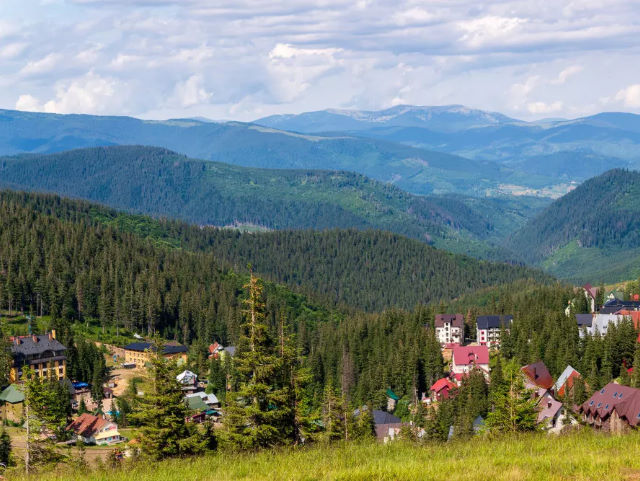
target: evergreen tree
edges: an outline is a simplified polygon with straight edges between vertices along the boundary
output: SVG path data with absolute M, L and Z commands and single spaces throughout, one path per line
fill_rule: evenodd
M 197 453 L 203 451 L 208 442 L 198 431 L 194 425 L 186 423 L 185 419 L 188 413 L 180 386 L 176 379 L 178 368 L 175 360 L 167 360 L 162 354 L 164 347 L 163 343 L 159 341 L 155 343 L 155 351 L 150 360 L 151 377 L 153 382 L 153 391 L 138 399 L 137 411 L 131 414 L 142 427 L 141 445 L 143 453 L 154 459 L 159 460 L 168 457 L 179 456 Z
M 9 466 L 11 459 L 11 439 L 9 435 L 3 427 L 0 433 L 0 463 L 4 464 L 5 466 Z
M 9 341 L 4 319 L 0 319 L 0 386 L 3 387 L 9 384 L 10 371 L 13 364 L 13 360 L 11 352 L 11 346 Z
M 344 411 L 341 398 L 337 393 L 331 380 L 325 386 L 322 404 L 322 422 L 324 430 L 322 437 L 325 441 L 333 441 L 345 438 L 345 432 L 346 420 L 344 417 Z
M 631 376 L 630 383 L 631 387 L 640 388 L 640 343 L 638 343 L 635 350 L 633 362 L 633 370 Z
M 293 436 L 293 427 L 290 421 L 291 413 L 289 386 L 279 384 L 278 380 L 282 378 L 283 360 L 277 354 L 277 349 L 267 331 L 265 320 L 265 306 L 262 293 L 263 289 L 262 282 L 252 274 L 249 281 L 245 287 L 248 291 L 248 298 L 244 301 L 247 307 L 244 311 L 245 321 L 243 327 L 244 331 L 239 350 L 234 357 L 234 367 L 236 374 L 238 389 L 227 394 L 227 405 L 224 419 L 225 429 L 225 439 L 229 445 L 236 448 L 249 449 L 272 446 L 289 441 Z
M 513 360 L 505 364 L 504 376 L 505 382 L 501 389 L 493 395 L 494 409 L 488 415 L 486 424 L 490 431 L 495 432 L 513 433 L 523 431 L 533 431 L 537 429 L 537 414 L 535 410 L 536 401 L 525 388 L 523 378 L 517 363 Z

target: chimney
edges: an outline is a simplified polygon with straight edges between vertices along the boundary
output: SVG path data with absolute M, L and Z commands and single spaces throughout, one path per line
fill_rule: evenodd
M 52 329 L 50 335 L 52 339 L 56 339 L 56 330 L 54 329 Z
M 548 408 L 551 408 L 552 402 L 551 404 L 551 400 L 548 400 L 547 405 Z
M 17 338 L 14 338 L 14 344 L 16 345 L 20 345 L 21 343 L 21 341 L 19 337 L 15 337 Z
M 53 340 L 54 336 L 53 338 L 53 334 L 54 333 L 50 332 L 49 331 L 48 336 L 49 341 Z
M 38 342 L 38 337 L 34 334 L 33 333 L 32 338 L 33 342 L 36 343 Z

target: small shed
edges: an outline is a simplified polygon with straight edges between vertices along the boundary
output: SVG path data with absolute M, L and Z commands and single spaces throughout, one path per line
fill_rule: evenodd
M 11 384 L 0 393 L 0 402 L 2 402 L 3 408 L 3 417 L 5 420 L 9 420 L 13 422 L 18 422 L 24 418 L 24 404 L 25 396 L 21 389 L 15 384 Z

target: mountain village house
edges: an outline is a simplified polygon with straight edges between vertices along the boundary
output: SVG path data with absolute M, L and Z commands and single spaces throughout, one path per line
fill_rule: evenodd
M 513 315 L 489 315 L 487 316 L 479 316 L 476 321 L 477 331 L 477 342 L 481 345 L 490 347 L 499 347 L 500 343 L 501 329 L 509 330 L 513 319 Z
M 22 377 L 24 367 L 30 367 L 41 377 L 47 375 L 52 374 L 59 379 L 63 379 L 66 375 L 66 359 L 65 352 L 67 348 L 56 340 L 56 332 L 54 330 L 49 333 L 42 335 L 21 336 L 12 338 L 11 351 L 13 359 L 13 364 L 10 373 L 10 382 L 18 382 Z
M 73 437 L 80 440 L 86 444 L 109 445 L 121 442 L 123 439 L 119 432 L 116 424 L 103 418 L 92 415 L 88 413 L 83 413 L 69 424 L 66 429 L 73 432 Z
M 476 368 L 481 369 L 487 376 L 489 372 L 489 351 L 487 346 L 455 346 L 453 350 L 451 370 L 452 374 L 458 378 Z
M 462 344 L 464 339 L 464 318 L 462 314 L 437 314 L 435 317 L 435 329 L 436 335 L 441 345 L 452 344 Z
M 135 342 L 124 346 L 125 364 L 134 364 L 137 366 L 143 366 L 150 361 L 152 353 L 156 350 L 155 346 L 149 342 Z M 170 359 L 176 359 L 180 362 L 184 363 L 187 359 L 187 347 L 179 344 L 165 344 L 163 351 L 163 357 Z
M 579 408 L 583 421 L 595 428 L 616 433 L 628 431 L 632 427 L 636 427 L 640 421 L 640 389 L 637 389 L 613 383 L 609 383 L 600 390 L 596 392 L 586 401 Z

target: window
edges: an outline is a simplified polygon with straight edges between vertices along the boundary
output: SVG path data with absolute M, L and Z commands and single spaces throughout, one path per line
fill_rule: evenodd
M 602 394 L 606 393 L 605 392 L 605 388 L 604 388 L 599 392 Z
M 618 393 L 616 392 L 614 392 L 613 397 L 616 398 Z
M 622 399 L 623 395 L 622 391 L 620 394 L 619 392 L 619 399 Z
M 593 399 L 591 402 L 590 400 L 589 406 L 592 406 L 594 403 Z
M 601 402 L 597 404 L 597 408 L 599 408 L 603 405 L 602 404 Z
M 608 410 L 609 406 L 609 404 L 606 404 L 605 406 L 605 410 Z

